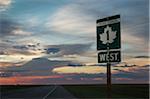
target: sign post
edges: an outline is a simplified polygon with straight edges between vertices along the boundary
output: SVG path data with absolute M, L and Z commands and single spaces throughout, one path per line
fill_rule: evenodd
M 111 96 L 111 64 L 109 63 L 107 63 L 107 95 L 108 93 L 107 97 L 110 98 Z
M 110 57 L 110 51 L 109 38 L 109 31 L 107 31 L 107 95 L 108 93 L 107 97 L 110 98 L 111 96 L 111 70 Z
M 114 15 L 116 16 L 112 16 L 97 20 L 97 50 L 102 52 L 99 52 L 98 55 L 98 63 L 107 63 L 107 94 L 108 96 L 106 97 L 110 98 L 111 96 L 111 62 L 120 62 L 121 60 L 121 52 L 120 54 L 121 42 L 120 44 L 121 40 L 120 25 L 120 15 Z

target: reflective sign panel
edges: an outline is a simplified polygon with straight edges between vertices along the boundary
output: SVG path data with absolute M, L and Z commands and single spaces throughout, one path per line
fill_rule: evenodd
M 110 62 L 121 62 L 121 55 L 120 51 L 109 51 L 109 53 L 105 52 L 99 52 L 98 55 L 98 63 L 105 63 L 109 61 Z
M 121 47 L 121 42 L 120 44 L 121 39 L 120 30 L 120 15 L 116 15 L 114 16 L 113 16 L 97 20 L 97 50 L 107 50 L 107 47 L 109 47 L 109 49 L 120 49 Z

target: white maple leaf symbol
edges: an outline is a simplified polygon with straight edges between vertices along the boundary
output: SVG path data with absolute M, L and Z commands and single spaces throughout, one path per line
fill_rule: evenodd
M 101 40 L 103 44 L 112 43 L 113 43 L 113 42 L 116 37 L 116 31 L 112 31 L 111 27 L 107 26 L 104 30 L 104 33 L 100 34 L 100 40 Z

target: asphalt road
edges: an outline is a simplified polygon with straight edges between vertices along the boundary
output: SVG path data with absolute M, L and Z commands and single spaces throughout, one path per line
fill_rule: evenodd
M 6 92 L 1 92 L 1 99 L 78 99 L 76 98 L 69 92 L 64 88 L 61 86 L 37 86 L 39 87 L 34 87 L 22 89 L 10 91 L 9 90 Z

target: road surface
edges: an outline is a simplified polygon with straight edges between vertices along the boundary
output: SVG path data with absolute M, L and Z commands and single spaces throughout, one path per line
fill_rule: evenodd
M 78 99 L 76 98 L 69 92 L 64 88 L 62 86 L 58 86 L 54 85 L 56 86 L 42 86 L 27 88 L 17 90 L 9 91 L 9 90 L 6 92 L 1 92 L 1 99 Z

